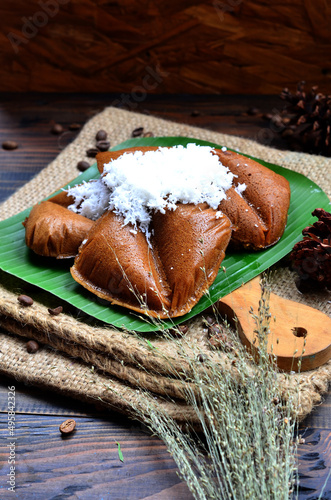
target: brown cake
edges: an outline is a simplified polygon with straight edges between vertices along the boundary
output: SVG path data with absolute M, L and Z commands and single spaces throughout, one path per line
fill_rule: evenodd
M 150 246 L 141 230 L 135 231 L 131 225 L 123 225 L 123 219 L 110 211 L 106 212 L 97 222 L 80 248 L 71 272 L 74 279 L 96 295 L 113 303 L 156 317 L 163 318 L 180 316 L 188 312 L 207 290 L 214 280 L 217 274 L 231 236 L 231 224 L 226 215 L 216 219 L 215 212 L 206 205 L 187 205 L 181 205 L 174 211 L 168 211 L 164 214 L 154 213 L 153 220 L 154 236 Z
M 57 259 L 75 257 L 79 247 L 85 237 L 93 225 L 94 222 L 78 214 L 72 212 L 60 205 L 48 201 L 44 201 L 33 207 L 28 218 L 24 221 L 26 245 L 39 255 L 58 258 Z
M 282 235 L 286 226 L 288 209 L 290 202 L 290 187 L 287 179 L 255 161 L 237 153 L 226 150 L 214 149 L 222 164 L 227 167 L 236 176 L 234 186 L 227 191 L 227 198 L 220 203 L 219 210 L 228 216 L 232 223 L 233 229 L 231 240 L 232 247 L 243 248 L 258 250 L 266 248 L 276 243 Z M 110 151 L 97 154 L 97 163 L 99 172 L 103 174 L 104 165 L 118 158 L 125 150 L 112 152 Z M 144 153 L 158 149 L 157 147 L 126 148 L 125 152 L 130 153 L 140 150 Z M 234 188 L 239 184 L 245 184 L 246 188 L 240 195 Z
M 180 316 L 189 312 L 215 280 L 229 242 L 236 248 L 263 249 L 277 242 L 285 229 L 290 198 L 290 188 L 286 179 L 254 161 L 236 153 L 216 149 L 211 152 L 234 174 L 233 185 L 226 192 L 226 198 L 213 208 L 206 203 L 177 202 L 173 209 L 151 210 L 150 231 L 149 236 L 138 226 L 127 222 L 122 215 L 106 208 L 103 215 L 94 222 L 68 209 L 74 200 L 64 192 L 47 202 L 43 202 L 34 208 L 25 224 L 27 245 L 41 255 L 61 257 L 77 255 L 70 273 L 76 281 L 96 295 L 113 303 L 153 317 L 163 318 Z M 125 153 L 157 151 L 157 147 L 129 148 L 115 152 L 98 153 L 97 158 L 98 168 L 103 178 L 105 174 L 104 165 L 121 157 Z
M 229 168 L 231 172 L 237 176 L 235 184 L 242 183 L 247 187 L 240 196 L 231 188 L 227 193 L 227 199 L 222 201 L 219 207 L 230 219 L 235 227 L 231 241 L 238 247 L 252 248 L 256 250 L 266 248 L 276 243 L 282 235 L 286 226 L 288 209 L 290 202 L 290 188 L 287 179 L 253 160 L 234 152 L 214 149 L 223 165 Z

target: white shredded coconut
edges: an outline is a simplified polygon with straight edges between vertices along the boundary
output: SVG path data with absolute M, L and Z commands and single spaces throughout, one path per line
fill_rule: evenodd
M 244 183 L 239 183 L 235 188 L 235 190 L 241 197 L 243 192 L 246 188 L 248 186 Z
M 90 219 L 95 220 L 99 218 L 105 211 L 108 207 L 110 193 L 100 177 L 100 179 L 87 182 L 85 181 L 81 184 L 68 189 L 68 195 L 74 197 L 74 203 L 68 207 L 68 209 Z
M 75 203 L 68 208 L 94 220 L 101 216 L 107 208 L 124 217 L 124 224 L 131 223 L 135 230 L 139 226 L 149 240 L 149 226 L 152 211 L 155 210 L 165 214 L 165 209 L 176 210 L 176 203 L 197 203 L 207 202 L 212 208 L 216 210 L 221 201 L 226 198 L 226 192 L 232 185 L 234 176 L 227 167 L 223 165 L 211 147 L 188 144 L 187 147 L 177 146 L 171 148 L 161 147 L 155 151 L 125 153 L 118 158 L 104 165 L 104 173 L 98 181 L 92 181 L 69 189 L 67 193 L 75 198 Z M 245 188 L 245 184 L 240 184 L 235 188 L 240 195 Z

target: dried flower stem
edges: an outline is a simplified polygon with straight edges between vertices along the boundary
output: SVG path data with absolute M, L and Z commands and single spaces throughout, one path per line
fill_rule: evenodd
M 139 403 L 131 402 L 133 415 L 141 420 L 157 435 L 163 440 L 178 466 L 180 476 L 185 480 L 195 499 L 250 499 L 287 500 L 291 498 L 296 471 L 295 452 L 296 407 L 297 398 L 294 390 L 285 394 L 277 382 L 277 368 L 272 356 L 268 355 L 266 347 L 270 321 L 269 302 L 270 288 L 264 278 L 261 283 L 261 298 L 256 316 L 257 354 L 256 363 L 240 342 L 236 333 L 228 331 L 235 349 L 223 352 L 230 366 L 236 370 L 228 370 L 213 360 L 214 347 L 210 345 L 210 357 L 206 359 L 201 356 L 198 345 L 180 335 L 176 341 L 178 350 L 183 360 L 183 369 L 180 373 L 174 369 L 174 376 L 183 383 L 183 392 L 186 404 L 190 406 L 198 417 L 202 432 L 198 434 L 188 422 L 184 428 L 160 408 L 152 394 L 141 389 Z M 171 361 L 164 355 L 170 366 Z

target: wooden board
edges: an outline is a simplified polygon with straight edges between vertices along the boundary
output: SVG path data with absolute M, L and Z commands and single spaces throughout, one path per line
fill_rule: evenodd
M 138 2 L 122 1 L 85 0 L 83 4 L 77 0 L 45 1 L 15 0 L 15 8 L 9 8 L 6 2 L 1 2 L 2 36 L 0 40 L 0 52 L 2 63 L 0 70 L 0 88 L 4 91 L 118 92 L 123 94 L 119 101 L 129 102 L 133 110 L 147 93 L 272 94 L 279 93 L 284 86 L 293 89 L 299 81 L 306 80 L 309 86 L 318 85 L 322 92 L 330 92 L 330 67 L 328 54 L 331 50 L 330 34 L 331 10 L 328 2 L 321 0 L 295 0 L 291 2 L 256 0 L 209 0 L 205 3 L 194 0 L 142 1 Z M 51 4 L 53 8 L 44 8 L 40 5 Z
M 53 498 L 75 498 L 116 499 L 191 500 L 192 497 L 185 483 L 178 478 L 176 465 L 168 453 L 164 444 L 157 438 L 152 436 L 143 425 L 112 413 L 46 391 L 19 383 L 3 376 L 0 385 L 0 454 L 2 467 L 0 471 L 1 499 L 6 500 L 12 498 L 4 489 L 7 472 L 8 438 L 7 420 L 8 386 L 15 386 L 17 408 L 15 437 L 17 466 L 17 496 L 22 500 L 47 500 Z M 298 500 L 306 500 L 313 495 L 316 499 L 323 489 L 331 462 L 331 432 L 325 425 L 329 425 L 331 397 L 331 392 L 325 410 L 325 420 L 319 428 L 308 427 L 304 424 L 299 431 L 304 440 L 299 446 L 298 452 L 300 483 Z M 62 438 L 58 426 L 68 417 L 76 419 L 76 432 L 67 438 Z M 120 462 L 116 443 L 120 443 L 125 462 Z M 327 488 L 324 492 L 323 500 L 331 500 L 330 492 Z M 312 415 L 311 423 L 317 423 Z
M 267 352 L 275 355 L 278 367 L 285 371 L 305 371 L 314 369 L 327 362 L 331 357 L 331 319 L 325 314 L 309 306 L 283 298 L 271 293 L 268 303 L 270 316 L 270 324 L 264 323 L 269 328 Z M 256 319 L 258 315 L 259 303 L 261 297 L 260 276 L 257 277 L 221 299 L 218 304 L 218 310 L 237 326 L 241 341 L 257 355 L 259 344 Z
M 3 494 L 7 471 L 5 466 L 8 451 L 6 447 L 7 426 L 8 385 L 15 385 L 19 436 L 17 451 L 22 474 L 17 476 L 21 500 L 45 500 L 59 498 L 89 498 L 89 492 L 97 492 L 96 500 L 103 498 L 108 500 L 123 499 L 124 490 L 128 499 L 179 500 L 191 500 L 185 483 L 179 481 L 174 463 L 158 439 L 145 433 L 145 429 L 111 412 L 107 413 L 88 405 L 1 376 L 0 385 L 0 464 L 0 497 L 6 500 L 14 497 Z M 82 124 L 90 117 L 112 101 L 116 96 L 97 94 L 64 95 L 58 94 L 14 95 L 6 94 L 1 101 L 0 132 L 2 141 L 7 139 L 16 140 L 20 145 L 16 151 L 2 151 L 0 170 L 0 199 L 4 199 L 44 167 L 60 152 L 61 141 L 49 132 L 53 121 L 62 123 L 67 131 L 70 123 L 77 122 Z M 249 108 L 256 106 L 264 112 L 277 106 L 278 98 L 263 96 L 225 96 L 215 97 L 151 96 L 137 106 L 137 110 L 177 121 L 254 139 L 260 137 L 259 132 L 266 126 L 259 116 L 247 114 Z M 318 498 L 326 479 L 330 457 L 331 403 L 331 391 L 324 400 L 303 422 L 300 431 L 308 441 L 299 447 L 299 457 L 305 454 L 305 459 L 300 462 L 300 471 L 306 476 L 298 499 Z M 78 421 L 77 433 L 63 443 L 58 433 L 58 423 L 71 416 Z M 115 440 L 122 444 L 124 459 L 123 465 L 118 459 Z M 323 500 L 331 500 L 330 487 L 324 491 Z M 63 453 L 56 457 L 51 457 L 53 449 L 59 452 L 61 445 Z M 90 489 L 80 490 L 78 485 L 87 483 Z M 89 451 L 84 452 L 80 437 Z M 73 165 L 73 177 L 78 173 Z M 138 467 L 141 459 L 144 467 Z M 71 138 L 77 134 L 73 131 Z

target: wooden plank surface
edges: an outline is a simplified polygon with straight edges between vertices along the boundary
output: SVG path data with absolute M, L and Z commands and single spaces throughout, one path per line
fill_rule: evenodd
M 0 136 L 1 142 L 8 140 L 16 141 L 20 147 L 13 151 L 0 150 L 0 202 L 8 197 L 55 158 L 68 143 L 75 138 L 78 132 L 68 129 L 71 124 L 84 124 L 87 120 L 107 106 L 118 100 L 118 95 L 110 94 L 19 94 L 3 93 L 0 102 Z M 128 107 L 134 111 L 151 114 L 167 119 L 213 130 L 253 138 L 265 144 L 283 146 L 282 142 L 270 128 L 269 123 L 262 119 L 261 115 L 275 109 L 282 109 L 284 102 L 277 96 L 217 96 L 201 96 L 197 98 L 193 96 L 158 96 L 150 95 L 142 103 L 134 102 L 134 108 Z M 59 136 L 52 134 L 51 130 L 54 123 L 60 123 L 64 128 L 64 133 Z M 248 113 L 254 107 L 261 112 L 253 115 Z
M 1 462 L 5 464 L 9 455 L 8 444 L 15 442 L 16 487 L 17 497 L 23 500 L 65 498 L 133 498 L 147 498 L 156 494 L 156 498 L 174 498 L 185 499 L 190 497 L 188 487 L 178 479 L 175 463 L 160 440 L 149 435 L 143 427 L 135 422 L 105 414 L 97 416 L 93 408 L 86 407 L 86 416 L 66 409 L 63 403 L 52 403 L 53 411 L 52 416 L 43 414 L 43 410 L 47 411 L 47 401 L 42 409 L 43 395 L 39 396 L 40 410 L 38 415 L 20 410 L 24 387 L 15 384 L 18 407 L 14 436 L 8 436 L 6 411 L 0 413 L 1 442 L 0 449 Z M 63 438 L 58 427 L 68 416 L 75 417 L 76 428 L 73 434 Z M 5 472 L 9 465 L 2 467 L 0 498 L 10 498 L 10 492 L 4 493 Z M 117 442 L 121 447 L 123 462 L 119 458 Z M 73 404 L 68 400 L 69 409 Z
M 2 377 L 0 383 L 0 499 L 12 498 L 6 490 L 8 450 L 8 386 L 14 385 L 16 389 L 17 436 L 17 497 L 23 500 L 74 499 L 118 499 L 189 500 L 191 496 L 185 483 L 178 478 L 175 464 L 161 441 L 150 435 L 143 426 L 109 412 Z M 12 95 L 2 95 L 0 121 L 0 140 L 16 140 L 20 147 L 14 151 L 0 150 L 0 199 L 4 199 L 44 167 L 57 155 L 63 146 L 50 131 L 53 121 L 61 123 L 67 130 L 71 123 L 83 123 L 117 97 L 107 95 Z M 222 98 L 183 96 L 152 96 L 138 106 L 139 111 L 224 132 L 255 138 L 264 136 L 259 132 L 267 126 L 260 115 L 246 113 L 252 107 L 258 107 L 263 113 L 279 105 L 278 97 L 227 97 Z M 317 499 L 325 486 L 322 499 L 331 499 L 331 480 L 325 485 L 331 457 L 331 391 L 325 399 L 301 425 L 300 433 L 306 441 L 299 446 L 299 469 L 301 477 L 299 500 Z M 75 418 L 78 428 L 69 439 L 63 439 L 58 429 L 59 424 L 68 417 Z M 116 442 L 120 442 L 124 457 L 123 463 L 119 460 Z M 73 138 L 77 132 L 72 132 L 67 139 Z
M 286 86 L 294 87 L 303 78 L 311 85 L 320 85 L 321 91 L 328 92 L 331 70 L 329 62 L 331 9 L 327 0 L 294 0 L 287 2 L 280 0 L 209 0 L 202 2 L 195 0 L 140 1 L 68 0 L 31 0 L 15 0 L 15 8 L 9 7 L 9 2 L 1 2 L 2 35 L 0 39 L 0 55 L 3 63 L 0 67 L 0 90 L 41 91 L 130 92 L 134 89 L 138 92 L 235 94 L 243 91 L 248 94 L 278 93 Z M 158 79 L 149 78 L 151 70 L 158 73 Z

